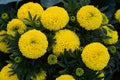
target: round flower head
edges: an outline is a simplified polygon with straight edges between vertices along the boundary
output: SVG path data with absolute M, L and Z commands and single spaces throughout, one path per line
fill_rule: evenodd
M 81 53 L 82 60 L 87 67 L 93 70 L 100 70 L 104 69 L 107 65 L 109 61 L 110 57 L 109 52 L 108 54 L 108 49 L 102 44 L 98 42 L 95 42 L 91 43 L 86 46 L 85 47 L 83 50 L 82 55 Z
M 47 77 L 46 73 L 47 72 L 41 69 L 41 72 L 36 75 L 36 78 L 32 78 L 32 80 L 46 80 L 46 75 Z
M 56 80 L 74 80 L 76 79 L 72 76 L 67 74 L 63 74 L 65 75 L 62 75 L 56 78 Z
M 81 26 L 87 30 L 94 30 L 100 27 L 100 26 L 102 22 L 102 13 L 95 7 L 91 5 L 88 5 L 84 6 L 81 8 L 80 9 L 77 13 L 77 20 L 80 25 Z
M 116 31 L 111 30 L 110 28 L 106 26 L 102 26 L 103 28 L 107 30 L 107 35 L 105 35 L 110 37 L 111 38 L 103 39 L 103 40 L 105 44 L 114 44 L 118 42 L 118 32 Z
M 56 33 L 54 38 L 56 39 L 56 43 L 57 44 L 53 45 L 53 53 L 57 56 L 61 55 L 60 54 L 60 53 L 64 53 L 65 48 L 68 52 L 69 50 L 73 51 L 79 47 L 80 45 L 80 41 L 78 36 L 73 32 L 67 29 L 64 30 L 61 30 Z
M 4 36 L 2 35 L 6 34 L 6 31 L 2 30 L 1 32 L 0 30 L 0 51 L 5 53 L 9 53 L 8 43 L 6 41 L 2 41 L 4 40 Z
M 119 21 L 120 23 L 120 9 L 118 9 L 115 14 L 115 19 Z
M 1 71 L 0 74 L 0 80 L 18 80 L 17 74 L 11 75 L 13 73 L 9 71 L 11 71 L 11 68 L 10 68 L 12 64 L 7 64 L 9 65 L 4 66 Z
M 21 20 L 17 19 L 12 19 L 7 25 L 7 34 L 14 36 L 15 36 L 16 32 L 18 32 L 20 34 L 24 33 L 24 31 L 25 31 L 27 27 L 26 26 Z
M 29 13 L 30 11 L 30 13 L 33 19 L 34 18 L 36 14 L 37 18 L 40 18 L 42 14 L 44 11 L 41 5 L 37 3 L 29 2 L 25 4 L 24 4 L 18 9 L 17 16 L 18 18 L 25 22 L 24 18 L 25 20 L 25 18 L 29 19 L 28 11 Z
M 35 30 L 30 30 L 25 33 L 22 35 L 21 36 L 18 43 L 19 48 L 23 56 L 24 56 L 31 59 L 36 59 L 44 55 L 46 52 L 48 46 L 48 42 L 45 34 L 44 34 L 40 31 L 33 29 Z
M 69 21 L 69 17 L 67 12 L 64 8 L 55 6 L 51 6 L 53 7 L 50 7 L 44 11 L 44 12 L 41 17 L 41 22 L 42 24 L 45 28 L 51 30 L 49 31 L 53 30 L 57 30 L 61 29 L 66 26 L 66 25 Z

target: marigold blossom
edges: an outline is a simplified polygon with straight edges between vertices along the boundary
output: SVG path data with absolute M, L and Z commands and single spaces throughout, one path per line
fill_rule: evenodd
M 2 68 L 2 69 L 0 73 L 0 80 L 18 80 L 17 74 L 11 75 L 13 73 L 8 71 L 11 71 L 11 68 L 10 68 L 12 64 L 8 63 L 10 64 L 8 64 Z
M 33 80 L 46 80 L 46 75 L 47 77 L 46 72 L 47 71 L 45 71 L 41 69 L 41 72 L 37 74 L 36 73 L 36 78 L 30 78 Z
M 15 36 L 16 32 L 18 32 L 20 34 L 24 33 L 27 27 L 26 26 L 21 20 L 17 19 L 12 19 L 7 25 L 7 34 L 14 36 Z
M 120 23 L 120 9 L 118 9 L 115 13 L 115 19 L 119 21 Z
M 75 80 L 73 76 L 67 74 L 63 74 L 65 75 L 62 75 L 56 78 L 56 80 Z
M 40 18 L 42 14 L 44 11 L 42 6 L 38 3 L 29 2 L 24 4 L 18 9 L 17 16 L 18 18 L 25 22 L 25 18 L 29 19 L 29 18 L 28 12 L 30 12 L 31 16 L 33 17 L 31 18 L 35 17 L 36 14 L 37 18 Z
M 4 40 L 4 36 L 2 35 L 6 34 L 6 31 L 5 30 L 1 30 L 0 33 L 0 51 L 5 53 L 9 53 L 8 42 L 4 41 L 2 40 Z
M 87 30 L 94 30 L 100 27 L 100 26 L 102 22 L 102 13 L 99 11 L 100 10 L 95 7 L 91 5 L 85 5 L 87 6 L 83 6 L 82 9 L 81 7 L 77 13 L 77 20 L 81 27 L 85 28 Z
M 84 47 L 83 51 L 81 55 L 83 63 L 89 68 L 93 70 L 103 70 L 107 65 L 109 61 L 110 57 L 108 50 L 104 45 L 98 42 L 94 42 L 92 43 L 91 43 L 85 46 L 85 49 Z
M 80 42 L 79 38 L 74 32 L 67 29 L 64 30 L 61 30 L 57 32 L 56 33 L 54 38 L 56 39 L 56 43 L 57 44 L 53 45 L 53 53 L 57 56 L 58 56 L 62 53 L 64 53 L 65 48 L 68 52 L 69 50 L 73 51 L 79 47 L 80 46 Z
M 51 30 L 49 31 L 53 30 L 57 30 L 61 29 L 65 27 L 69 21 L 69 17 L 67 12 L 64 8 L 56 6 L 52 6 L 52 7 L 47 8 L 44 12 L 41 17 L 41 22 L 44 28 L 45 27 L 47 29 Z
M 118 33 L 118 32 L 113 30 L 106 26 L 102 26 L 105 30 L 106 28 L 107 34 L 105 35 L 110 37 L 111 38 L 103 39 L 103 40 L 105 44 L 114 44 L 118 42 L 118 36 L 119 38 Z
M 23 56 L 24 56 L 31 59 L 35 59 L 39 58 L 45 54 L 47 50 L 48 44 L 47 38 L 45 34 L 38 30 L 33 29 L 35 30 L 30 30 L 25 33 L 22 35 L 21 36 L 18 43 L 19 48 Z

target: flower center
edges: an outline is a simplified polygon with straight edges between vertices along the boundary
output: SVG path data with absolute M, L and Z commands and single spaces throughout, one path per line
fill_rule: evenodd
M 31 43 L 34 44 L 37 42 L 34 40 L 32 40 Z

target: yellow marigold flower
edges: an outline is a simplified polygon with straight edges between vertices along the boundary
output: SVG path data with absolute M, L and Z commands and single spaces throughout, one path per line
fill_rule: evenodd
M 100 27 L 100 26 L 102 22 L 102 13 L 95 7 L 91 5 L 88 5 L 84 6 L 81 8 L 80 9 L 77 13 L 77 20 L 80 25 L 81 26 L 87 30 L 94 30 Z
M 41 17 L 41 22 L 44 27 L 50 30 L 57 30 L 61 29 L 66 26 L 66 25 L 69 21 L 69 17 L 67 12 L 64 8 L 55 6 L 51 6 L 53 7 L 50 7 L 44 11 L 44 12 Z
M 67 29 L 64 30 L 61 30 L 56 33 L 54 38 L 56 39 L 56 43 L 57 44 L 53 45 L 53 53 L 57 56 L 58 56 L 62 53 L 64 53 L 65 48 L 68 52 L 69 50 L 73 51 L 78 48 L 79 48 L 80 45 L 80 41 L 78 36 L 73 32 Z
M 39 18 L 40 18 L 43 12 L 44 12 L 43 8 L 40 4 L 31 2 L 27 2 L 29 3 L 24 4 L 18 9 L 17 16 L 18 18 L 25 22 L 24 18 L 25 20 L 25 18 L 29 18 L 28 12 L 30 12 L 30 13 L 32 17 L 33 18 L 36 14 L 38 19 Z
M 0 80 L 18 80 L 18 78 L 16 74 L 12 75 L 11 76 L 12 72 L 8 72 L 11 71 L 11 68 L 10 68 L 12 64 L 7 64 L 9 65 L 4 66 L 1 71 L 0 74 Z
M 74 80 L 76 79 L 72 76 L 67 74 L 63 74 L 65 75 L 62 75 L 56 78 L 56 80 Z
M 30 30 L 23 34 L 20 38 L 18 44 L 20 50 L 23 56 L 24 56 L 31 59 L 36 59 L 44 55 L 46 52 L 48 46 L 48 42 L 45 34 L 40 31 L 33 29 L 35 30 Z
M 118 9 L 115 14 L 115 19 L 119 21 L 120 23 L 120 9 Z
M 1 35 L 6 34 L 6 31 L 2 30 L 1 32 L 0 30 L 0 36 L 1 34 L 0 39 L 0 51 L 5 53 L 9 53 L 8 43 L 5 41 L 1 41 L 4 40 L 4 36 Z
M 103 40 L 105 44 L 114 44 L 118 42 L 118 36 L 119 38 L 118 33 L 117 31 L 113 31 L 113 30 L 106 26 L 102 26 L 103 28 L 107 30 L 107 36 L 111 37 L 107 39 L 103 39 Z
M 41 69 L 41 72 L 36 75 L 36 78 L 32 78 L 32 80 L 46 80 L 46 75 L 47 77 L 46 73 L 47 72 Z
M 25 31 L 27 27 L 26 26 L 21 20 L 17 19 L 12 19 L 7 25 L 7 34 L 14 36 L 15 36 L 15 33 L 18 32 L 20 34 L 24 33 L 24 31 Z
M 82 55 L 81 53 L 82 60 L 87 67 L 93 70 L 100 70 L 104 69 L 107 65 L 109 61 L 110 57 L 108 50 L 104 45 L 98 42 L 95 42 L 91 43 L 86 46 L 85 47 L 83 50 Z

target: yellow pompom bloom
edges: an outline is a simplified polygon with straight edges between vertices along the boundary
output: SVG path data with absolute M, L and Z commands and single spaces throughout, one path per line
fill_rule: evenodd
M 109 61 L 110 57 L 108 50 L 104 45 L 98 42 L 95 42 L 91 43 L 86 46 L 85 47 L 83 50 L 82 55 L 81 53 L 82 60 L 87 67 L 93 70 L 100 70 L 104 69 L 107 65 Z
M 67 74 L 63 74 L 65 75 L 62 75 L 56 78 L 56 80 L 74 80 L 76 79 L 72 76 Z
M 1 80 L 1 71 L 0 73 L 0 80 Z
M 36 75 L 36 78 L 32 78 L 32 80 L 46 80 L 46 75 L 47 77 L 46 72 L 47 71 L 41 70 L 41 72 Z
M 102 26 L 103 28 L 107 30 L 107 35 L 105 35 L 111 37 L 107 39 L 103 39 L 104 43 L 107 44 L 114 44 L 118 42 L 118 32 L 110 29 L 110 28 L 106 26 Z
M 118 9 L 115 14 L 115 19 L 119 21 L 120 23 L 120 9 Z
M 102 13 L 99 11 L 100 10 L 95 7 L 91 5 L 87 5 L 85 6 L 84 6 L 81 8 L 80 9 L 77 13 L 77 20 L 80 25 L 81 26 L 87 30 L 94 30 L 100 27 L 100 26 L 102 22 Z
M 80 45 L 80 41 L 78 36 L 73 32 L 67 29 L 64 30 L 61 30 L 56 33 L 54 38 L 56 39 L 56 43 L 57 44 L 53 45 L 53 53 L 57 56 L 58 56 L 62 53 L 64 53 L 65 48 L 68 52 L 69 50 L 73 51 L 78 48 L 79 48 Z
M 2 30 L 1 32 L 0 30 L 0 36 L 1 34 L 0 39 L 0 51 L 5 53 L 9 53 L 8 43 L 5 41 L 1 41 L 4 40 L 4 36 L 1 35 L 6 34 L 6 31 Z
M 11 68 L 10 68 L 12 64 L 7 64 L 9 65 L 4 66 L 1 71 L 0 74 L 0 80 L 18 80 L 17 74 L 11 75 L 13 73 L 8 71 L 11 71 Z
M 35 59 L 39 58 L 45 54 L 48 46 L 48 42 L 45 34 L 40 31 L 33 29 L 35 30 L 30 30 L 23 34 L 20 38 L 18 44 L 20 50 L 23 56 L 24 56 L 31 59 Z
M 38 19 L 39 18 L 40 18 L 42 14 L 44 11 L 42 6 L 38 3 L 29 2 L 25 4 L 24 4 L 18 9 L 17 16 L 18 18 L 25 22 L 24 18 L 25 20 L 25 18 L 29 18 L 28 12 L 30 12 L 30 13 L 32 17 L 33 18 L 36 14 Z
M 69 21 L 69 17 L 67 12 L 64 8 L 55 6 L 53 6 L 48 8 L 44 11 L 44 12 L 41 17 L 41 22 L 42 24 L 45 28 L 51 30 L 49 31 L 53 30 L 57 30 L 61 29 L 66 26 L 66 25 Z
M 18 32 L 20 34 L 24 33 L 24 31 L 25 31 L 27 27 L 26 26 L 21 20 L 17 19 L 12 19 L 7 25 L 7 34 L 14 36 L 15 36 L 15 33 Z

